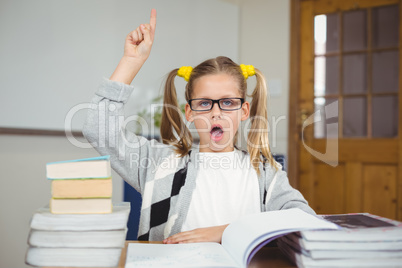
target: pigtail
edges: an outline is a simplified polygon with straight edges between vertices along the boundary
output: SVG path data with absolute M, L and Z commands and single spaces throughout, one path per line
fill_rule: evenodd
M 192 145 L 192 136 L 183 119 L 182 115 L 177 99 L 176 89 L 174 84 L 174 80 L 177 74 L 178 68 L 169 73 L 166 82 L 164 90 L 164 96 L 162 113 L 161 124 L 161 135 L 163 143 L 172 145 L 176 147 L 176 153 L 182 157 L 186 155 L 189 151 Z
M 267 100 L 267 88 L 265 79 L 262 73 L 257 69 L 255 69 L 255 74 L 257 83 L 255 88 L 251 95 L 252 99 L 250 110 L 250 114 L 251 128 L 248 135 L 247 144 L 248 151 L 250 155 L 250 159 L 252 164 L 258 175 L 260 175 L 259 167 L 259 163 L 263 162 L 264 165 L 266 161 L 273 167 L 277 170 L 277 167 L 271 153 L 269 145 L 268 133 L 269 121 L 268 123 Z

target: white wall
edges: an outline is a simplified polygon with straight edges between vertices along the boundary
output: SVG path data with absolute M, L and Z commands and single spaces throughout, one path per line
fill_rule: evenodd
M 3 56 L 13 48 L 13 44 L 1 41 L 0 46 L 1 57 L 0 70 L 4 77 L 12 76 L 39 84 L 46 83 L 48 77 L 58 73 L 55 69 L 58 64 L 57 58 L 49 58 L 45 50 L 41 50 L 41 54 L 30 55 L 31 49 L 41 49 L 34 40 L 42 31 L 29 26 L 24 32 L 24 16 L 41 24 L 45 27 L 51 27 L 38 15 L 51 16 L 66 20 L 70 18 L 73 24 L 75 16 L 83 16 L 90 9 L 98 10 L 99 16 L 112 16 L 106 19 L 120 22 L 121 28 L 109 27 L 107 23 L 93 23 L 93 27 L 102 27 L 95 32 L 115 38 L 108 41 L 107 47 L 102 55 L 90 55 L 87 59 L 79 50 L 88 46 L 79 40 L 71 41 L 74 45 L 74 51 L 81 55 L 74 63 L 77 68 L 89 69 L 94 60 L 97 66 L 88 78 L 85 73 L 62 69 L 64 74 L 59 83 L 67 83 L 69 87 L 80 87 L 82 91 L 74 96 L 66 89 L 61 90 L 56 82 L 49 92 L 62 98 L 67 97 L 78 103 L 88 101 L 102 77 L 110 75 L 122 54 L 123 43 L 126 33 L 138 24 L 147 21 L 151 7 L 156 7 L 158 11 L 157 37 L 151 57 L 140 73 L 141 78 L 133 82 L 142 94 L 133 96 L 128 107 L 130 111 L 140 110 L 151 99 L 159 93 L 164 74 L 176 67 L 184 65 L 195 65 L 204 59 L 220 55 L 226 55 L 239 62 L 254 65 L 265 73 L 269 80 L 277 80 L 281 82 L 282 94 L 271 99 L 271 111 L 274 116 L 287 115 L 288 105 L 288 94 L 289 0 L 231 0 L 221 1 L 217 0 L 201 1 L 174 0 L 168 1 L 161 0 L 143 1 L 126 0 L 114 1 L 96 0 L 86 1 L 15 1 L 7 0 L 0 3 L 0 17 L 8 15 L 14 22 L 0 25 L 1 30 L 12 33 L 26 42 L 15 44 L 14 48 L 21 48 L 21 54 L 13 61 L 12 57 L 7 56 L 8 62 L 3 60 Z M 1 172 L 0 187 L 0 267 L 20 268 L 25 267 L 24 262 L 30 218 L 35 209 L 48 203 L 50 196 L 50 184 L 45 178 L 45 163 L 54 161 L 80 158 L 98 155 L 93 149 L 81 149 L 74 146 L 63 137 L 0 135 L 0 168 Z M 0 87 L 0 107 L 9 107 L 0 113 L 2 121 L 14 122 L 7 117 L 31 116 L 36 120 L 47 121 L 47 117 L 42 118 L 27 104 L 33 98 L 48 98 L 45 93 L 38 94 L 29 87 L 18 87 L 22 82 L 15 79 Z M 287 121 L 279 121 L 276 140 L 271 143 L 273 152 L 286 153 L 287 129 Z M 113 172 L 114 184 L 113 199 L 117 201 L 122 199 L 122 180 Z M 36 107 L 40 112 L 53 116 L 53 107 Z M 51 128 L 64 120 L 64 114 L 50 120 Z M 155 65 L 164 71 L 155 77 L 153 72 Z M 40 69 L 41 80 L 31 74 Z M 87 79 L 87 87 L 75 81 Z M 29 60 L 30 69 L 24 65 L 24 60 Z M 199 11 L 194 17 L 191 8 Z M 179 80 L 177 86 L 184 86 L 184 82 Z M 55 64 L 45 65 L 46 61 L 50 61 Z M 81 123 L 78 119 L 76 125 L 78 129 Z M 173 45 L 167 50 L 167 44 Z
M 117 1 L 103 0 L 64 0 L 60 1 L 44 0 L 31 1 L 27 0 L 2 0 L 0 5 L 0 71 L 3 75 L 0 81 L 0 99 L 8 101 L 0 104 L 0 127 L 20 127 L 64 130 L 64 118 L 71 108 L 90 99 L 96 86 L 100 82 L 102 77 L 109 77 L 123 53 L 124 41 L 126 35 L 141 23 L 149 23 L 149 19 L 151 8 L 156 8 L 158 12 L 157 25 L 154 45 L 151 55 L 133 84 L 141 95 L 141 99 L 133 95 L 126 112 L 133 113 L 157 96 L 159 88 L 166 74 L 172 69 L 185 65 L 194 65 L 206 59 L 224 54 L 237 60 L 238 54 L 238 7 L 230 3 L 213 0 L 172 0 L 168 1 L 156 0 L 143 1 L 137 0 L 121 0 Z M 80 129 L 85 115 L 85 110 L 74 115 L 73 129 Z
M 271 91 L 279 87 L 281 92 L 272 92 L 269 109 L 271 114 L 271 130 L 269 134 L 270 140 L 270 144 L 272 152 L 287 155 L 288 119 L 289 66 L 290 34 L 290 0 L 239 0 L 240 8 L 240 37 L 239 41 L 240 51 L 239 60 L 245 64 L 251 64 L 262 71 L 268 80 L 268 87 Z M 253 84 L 249 82 L 249 88 Z
M 172 69 L 185 65 L 194 65 L 204 60 L 224 54 L 238 61 L 238 6 L 232 3 L 215 0 L 198 1 L 194 0 L 152 0 L 148 1 L 132 0 L 111 1 L 107 0 L 65 0 L 61 1 L 43 0 L 34 1 L 22 0 L 5 0 L 0 2 L 0 70 L 2 77 L 0 84 L 0 127 L 20 127 L 54 129 L 63 129 L 66 114 L 74 105 L 89 101 L 102 78 L 110 76 L 123 53 L 124 40 L 127 34 L 141 23 L 148 23 L 151 8 L 157 8 L 158 21 L 152 54 L 133 83 L 136 89 L 127 106 L 126 114 L 132 114 L 147 107 L 153 98 L 158 96 L 165 75 Z M 82 149 L 74 146 L 64 137 L 40 136 L 0 135 L 0 168 L 1 172 L 0 187 L 0 267 L 20 268 L 26 266 L 24 262 L 30 219 L 34 210 L 50 202 L 50 185 L 45 176 L 45 164 L 49 162 L 94 156 L 99 155 L 92 149 Z M 122 201 L 122 179 L 113 172 L 113 201 Z M 81 111 L 73 119 L 73 128 L 79 130 L 82 125 L 85 111 Z M 183 96 L 185 83 L 178 78 L 178 94 Z
M 81 149 L 74 146 L 64 137 L 44 136 L 36 136 L 0 135 L 0 167 L 1 172 L 0 187 L 0 235 L 1 239 L 0 246 L 0 267 L 14 267 L 16 268 L 25 267 L 24 260 L 30 221 L 32 214 L 36 209 L 49 203 L 50 195 L 50 182 L 46 179 L 45 170 L 46 163 L 58 160 L 76 159 L 80 158 L 96 156 L 97 154 L 94 149 Z M 123 186 L 121 180 L 115 172 L 113 172 L 113 201 L 122 201 Z

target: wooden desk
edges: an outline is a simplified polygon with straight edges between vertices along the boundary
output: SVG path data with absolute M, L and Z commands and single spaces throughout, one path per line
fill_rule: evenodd
M 255 268 L 270 267 L 274 268 L 278 267 L 283 268 L 297 268 L 292 263 L 287 260 L 277 247 L 264 247 L 255 255 L 248 267 L 251 268 Z M 121 257 L 120 259 L 118 268 L 124 268 L 125 264 L 127 248 L 129 243 L 161 243 L 159 242 L 146 242 L 130 241 L 126 241 L 125 247 L 122 251 Z

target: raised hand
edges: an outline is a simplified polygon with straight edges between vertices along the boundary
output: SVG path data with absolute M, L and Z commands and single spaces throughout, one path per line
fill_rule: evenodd
M 156 24 L 156 10 L 152 8 L 150 20 L 149 24 L 142 24 L 136 29 L 128 34 L 125 41 L 124 54 L 114 72 L 110 78 L 110 80 L 121 82 L 126 84 L 130 84 L 138 72 L 149 56 L 152 46 L 154 39 Z
M 156 25 L 156 10 L 152 8 L 150 20 L 149 24 L 142 24 L 133 31 L 128 34 L 125 41 L 124 56 L 137 58 L 142 59 L 147 59 L 150 53 L 153 43 Z

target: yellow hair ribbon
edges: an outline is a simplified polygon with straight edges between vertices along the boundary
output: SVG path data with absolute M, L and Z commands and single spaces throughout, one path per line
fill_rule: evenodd
M 178 76 L 182 77 L 188 82 L 190 78 L 193 68 L 190 66 L 184 66 L 180 67 L 180 68 L 177 73 Z
M 248 65 L 240 64 L 240 67 L 242 71 L 242 73 L 245 79 L 246 79 L 250 76 L 256 75 L 255 74 L 255 69 L 253 65 Z

